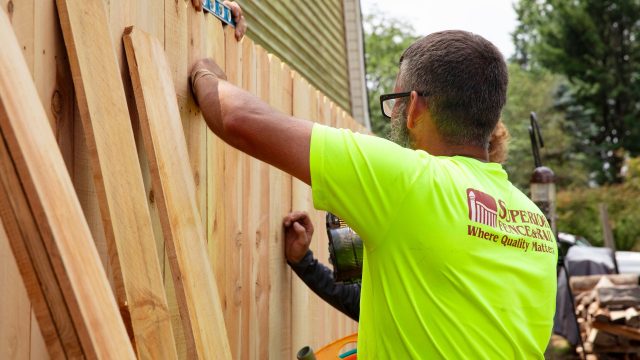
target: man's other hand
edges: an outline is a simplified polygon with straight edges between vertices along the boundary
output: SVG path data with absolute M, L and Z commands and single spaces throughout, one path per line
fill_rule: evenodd
M 283 224 L 285 231 L 285 255 L 288 262 L 293 264 L 297 264 L 302 260 L 309 249 L 310 244 L 314 230 L 313 225 L 307 213 L 298 211 L 288 214 L 283 220 Z
M 230 9 L 234 20 L 236 24 L 235 31 L 235 37 L 237 41 L 241 40 L 246 32 L 247 28 L 247 24 L 245 19 L 242 13 L 241 7 L 234 1 L 226 0 L 222 3 Z M 203 1 L 201 0 L 192 0 L 192 4 L 197 11 L 202 11 L 203 7 L 202 5 Z

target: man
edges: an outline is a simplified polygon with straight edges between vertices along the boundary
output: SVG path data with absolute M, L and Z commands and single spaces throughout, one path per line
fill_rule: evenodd
M 317 295 L 335 308 L 355 321 L 359 321 L 361 283 L 337 283 L 334 279 L 333 272 L 313 257 L 313 252 L 309 249 L 314 231 L 314 227 L 307 213 L 297 211 L 289 214 L 283 219 L 283 225 L 285 229 L 285 255 L 287 263 L 300 279 Z M 508 149 L 507 144 L 510 137 L 508 130 L 500 120 L 491 135 L 489 146 L 489 161 L 501 163 L 506 160 Z
M 504 59 L 495 46 L 480 36 L 462 31 L 445 31 L 431 34 L 415 42 L 403 54 L 394 94 L 384 95 L 385 114 L 390 117 L 397 136 L 414 150 L 408 149 L 386 140 L 320 125 L 275 111 L 255 97 L 225 81 L 223 73 L 212 60 L 201 60 L 193 68 L 192 85 L 208 126 L 227 143 L 290 174 L 311 185 L 314 207 L 332 212 L 347 222 L 363 238 L 365 249 L 360 314 L 358 358 L 406 359 L 411 358 L 541 358 L 550 335 L 555 303 L 555 269 L 557 253 L 554 238 L 544 217 L 532 202 L 512 185 L 500 164 L 488 163 L 488 142 L 506 99 L 508 76 Z
M 300 279 L 317 295 L 336 309 L 356 321 L 359 321 L 361 284 L 357 283 L 336 283 L 332 271 L 315 259 L 312 252 L 309 248 L 314 231 L 313 225 L 307 213 L 297 211 L 289 214 L 283 219 L 283 225 L 285 229 L 285 256 L 288 264 Z

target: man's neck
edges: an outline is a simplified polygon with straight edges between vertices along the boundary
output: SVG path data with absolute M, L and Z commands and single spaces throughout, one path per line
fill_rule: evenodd
M 426 146 L 417 148 L 425 151 L 432 155 L 437 156 L 461 156 L 466 157 L 473 158 L 480 161 L 487 162 L 489 158 L 488 151 L 482 147 L 462 145 L 455 146 L 449 145 L 436 146 L 435 147 L 433 143 L 432 146 Z

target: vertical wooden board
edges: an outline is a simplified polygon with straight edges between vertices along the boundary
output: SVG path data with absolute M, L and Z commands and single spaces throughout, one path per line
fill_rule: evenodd
M 149 154 L 150 165 L 154 186 L 157 190 L 158 203 L 170 261 L 186 335 L 188 349 L 193 349 L 192 357 L 202 358 L 231 358 L 216 284 L 206 255 L 205 233 L 197 206 L 195 182 L 190 168 L 186 142 L 182 136 L 183 130 L 176 98 L 171 81 L 171 73 L 160 42 L 142 31 L 131 28 L 125 33 L 124 40 L 145 146 Z
M 252 203 L 249 207 L 249 215 L 248 219 L 250 227 L 249 234 L 252 251 L 251 256 L 251 277 L 250 281 L 251 291 L 250 323 L 249 328 L 251 332 L 249 336 L 250 343 L 249 359 L 265 359 L 269 357 L 269 285 L 270 281 L 269 272 L 269 243 L 271 231 L 270 210 L 270 202 L 281 200 L 273 197 L 270 191 L 270 166 L 252 158 L 251 163 L 251 174 L 249 192 L 249 198 Z M 255 45 L 256 67 L 256 94 L 262 101 L 269 102 L 269 76 L 270 66 L 268 54 L 262 47 Z
M 225 260 L 227 241 L 225 236 L 224 169 L 224 156 L 226 144 L 208 129 L 207 136 L 207 241 L 208 257 L 215 275 L 221 301 L 224 305 L 226 297 L 225 284 L 226 269 Z M 221 22 L 212 16 L 206 16 L 207 36 L 207 57 L 213 58 L 216 63 L 223 69 L 225 68 L 225 39 Z
M 104 3 L 100 0 L 77 2 L 58 0 L 58 7 L 62 28 L 70 60 L 81 118 L 89 151 L 102 218 L 115 279 L 116 296 L 126 324 L 131 323 L 130 333 L 140 357 L 153 357 L 163 354 L 170 356 L 174 350 L 170 317 L 162 279 L 146 197 L 122 81 L 109 30 Z M 94 46 L 97 42 L 103 46 Z
M 33 77 L 41 100 L 68 169 L 72 172 L 73 167 L 74 97 L 73 85 L 67 57 L 63 42 L 56 9 L 54 1 L 40 1 L 34 9 L 34 15 L 36 24 L 34 34 L 34 64 Z
M 53 271 L 48 270 L 48 274 L 54 273 L 57 280 L 45 284 L 53 287 L 57 283 L 63 294 L 66 306 L 50 310 L 54 313 L 69 311 L 86 357 L 96 357 L 133 358 L 133 353 L 106 278 L 76 197 L 70 179 L 47 118 L 9 22 L 4 13 L 0 11 L 0 42 L 5 48 L 0 54 L 0 126 L 2 136 L 2 163 L 5 171 L 0 172 L 3 185 L 3 223 L 19 214 L 20 223 L 14 219 L 13 229 L 6 228 L 10 238 L 17 241 L 21 238 L 45 246 Z M 22 238 L 25 229 L 41 235 Z M 27 226 L 36 223 L 38 228 Z
M 41 330 L 34 311 L 32 309 L 31 315 L 30 330 L 31 328 L 30 349 L 30 359 L 39 360 L 45 360 L 50 358 Z
M 13 28 L 25 61 L 32 75 L 33 75 L 34 65 L 34 33 L 35 25 L 34 10 L 35 0 L 22 0 L 18 1 L 14 0 L 1 0 L 2 8 L 6 13 Z
M 176 0 L 164 0 L 164 26 L 165 30 L 164 45 L 180 110 L 182 115 L 186 111 L 186 105 L 189 96 L 188 79 L 188 59 L 186 55 L 188 48 L 188 33 L 187 12 L 190 6 L 186 1 Z M 167 294 L 178 355 L 181 360 L 187 358 L 187 350 L 185 337 L 176 296 L 176 291 L 167 255 L 165 253 L 165 270 L 164 274 L 165 288 Z
M 244 164 L 246 155 L 227 145 L 225 151 L 224 169 L 226 238 L 227 244 L 225 251 L 226 267 L 224 306 L 225 312 L 225 317 L 232 354 L 234 358 L 242 358 L 242 330 L 243 314 L 242 310 L 243 298 L 243 279 L 246 271 L 245 266 L 247 259 L 243 259 L 242 253 L 243 245 L 246 241 L 246 235 L 243 231 L 242 221 L 243 213 Z M 238 86 L 243 86 L 243 63 L 242 42 L 236 42 L 233 28 L 226 27 L 224 31 L 225 37 L 225 53 L 226 73 L 228 81 Z
M 0 358 L 5 359 L 30 359 L 30 329 L 31 307 L 17 264 L 12 252 L 1 220 L 0 222 L 0 289 L 3 289 L 4 294 L 0 303 Z
M 261 177 L 261 162 L 249 156 L 244 156 L 242 163 L 244 175 L 242 193 L 242 211 L 241 224 L 244 237 L 241 247 L 241 264 L 243 272 L 241 280 L 241 296 L 242 302 L 239 315 L 241 319 L 239 336 L 240 342 L 240 354 L 237 358 L 249 359 L 251 350 L 254 346 L 256 340 L 259 335 L 250 331 L 251 320 L 254 315 L 252 309 L 255 304 L 255 279 L 253 275 L 257 259 L 256 250 L 258 240 L 256 236 L 260 225 L 260 216 L 264 214 L 261 201 L 266 198 L 268 202 L 268 194 L 260 194 L 263 181 Z M 252 94 L 257 95 L 257 60 L 254 42 L 246 37 L 242 42 L 242 88 Z
M 206 154 L 207 128 L 199 108 L 196 104 L 189 90 L 186 96 L 186 103 L 181 112 L 185 136 L 187 143 L 192 172 L 195 181 L 196 189 L 196 197 L 202 225 L 206 230 L 207 219 L 206 196 L 207 160 Z M 189 78 L 189 71 L 195 62 L 203 58 L 206 54 L 205 13 L 196 11 L 194 7 L 189 4 L 187 12 L 189 45 L 188 48 L 188 67 L 187 71 L 181 75 L 185 80 Z M 177 95 L 181 97 L 182 93 Z
M 311 343 L 312 335 L 309 318 L 313 315 L 312 312 L 310 291 L 306 285 L 296 276 L 292 276 L 292 329 L 291 342 L 292 350 L 294 354 L 301 348 L 308 345 L 315 346 Z M 293 116 L 304 119 L 311 120 L 315 115 L 313 111 L 314 102 L 312 99 L 310 84 L 298 74 L 294 72 L 293 81 Z M 310 187 L 298 179 L 292 178 L 292 209 L 295 211 L 308 211 L 314 221 L 314 214 L 310 211 L 312 208 L 312 201 Z M 317 242 L 312 242 L 311 247 L 313 251 L 317 247 Z
M 337 116 L 337 108 L 333 102 L 329 100 L 330 114 L 329 118 L 329 122 L 326 124 L 332 127 L 336 127 Z
M 291 335 L 291 272 L 286 263 L 284 249 L 282 220 L 291 209 L 291 176 L 271 166 L 269 173 L 269 183 L 271 199 L 269 212 L 270 216 L 269 250 L 269 339 L 269 359 L 290 359 L 295 357 L 292 351 L 290 339 Z M 269 86 L 268 103 L 276 109 L 286 114 L 292 114 L 292 99 L 293 87 L 291 70 L 275 56 L 270 56 Z

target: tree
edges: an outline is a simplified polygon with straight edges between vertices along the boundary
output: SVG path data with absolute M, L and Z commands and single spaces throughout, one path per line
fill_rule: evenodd
M 636 124 L 640 111 L 640 46 L 637 41 L 640 37 L 640 3 L 636 0 L 523 0 L 515 7 L 520 24 L 514 33 L 514 41 L 517 48 L 516 59 L 524 66 L 538 64 L 566 77 L 569 82 L 559 103 L 567 113 L 567 119 L 580 139 L 576 146 L 592 159 L 591 167 L 597 175 L 594 179 L 601 183 L 615 183 L 623 181 L 621 172 L 625 151 L 636 157 L 640 152 L 640 128 Z
M 405 49 L 417 39 L 411 26 L 396 19 L 386 17 L 377 10 L 364 17 L 365 43 L 366 82 L 368 93 L 370 118 L 373 132 L 380 136 L 387 136 L 389 129 L 389 122 L 381 113 L 379 102 L 379 96 L 384 93 L 392 92 L 398 71 L 399 59 Z
M 573 151 L 573 145 L 576 141 L 575 136 L 567 125 L 563 111 L 558 110 L 556 104 L 556 95 L 566 82 L 562 76 L 555 75 L 544 69 L 527 70 L 512 62 L 509 66 L 509 84 L 507 102 L 502 113 L 502 119 L 509 129 L 511 134 L 511 141 L 509 145 L 509 156 L 504 168 L 509 174 L 510 180 L 523 191 L 528 192 L 530 175 L 534 168 L 534 164 L 528 130 L 530 112 L 536 111 L 545 145 L 541 152 L 544 165 L 551 167 L 556 173 L 558 187 L 563 188 L 586 185 L 588 181 L 588 171 L 585 166 L 585 154 Z

